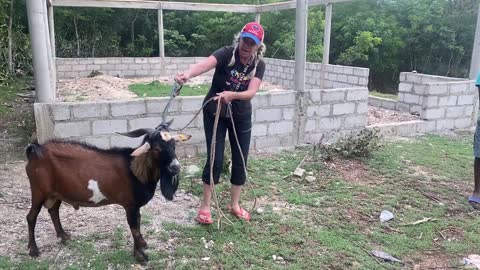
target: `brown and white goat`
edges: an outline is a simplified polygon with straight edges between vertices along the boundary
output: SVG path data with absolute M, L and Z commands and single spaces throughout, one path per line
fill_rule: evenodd
M 59 216 L 59 208 L 62 202 L 66 202 L 77 209 L 81 206 L 88 207 L 96 207 L 111 204 L 119 204 L 125 209 L 128 223 L 134 240 L 134 256 L 141 261 L 149 260 L 143 249 L 147 245 L 140 232 L 140 208 L 149 202 L 152 198 L 159 180 L 162 194 L 167 200 L 172 200 L 178 186 L 178 175 L 180 171 L 180 165 L 175 153 L 175 147 L 176 141 L 187 141 L 191 136 L 179 135 L 172 137 L 168 131 L 168 126 L 154 129 L 138 129 L 121 135 L 132 137 L 138 137 L 146 135 L 141 146 L 136 149 L 130 148 L 114 148 L 106 150 L 97 148 L 83 143 L 53 140 L 40 145 L 36 144 L 29 145 L 26 150 L 28 160 L 26 171 L 30 182 L 32 199 L 32 205 L 27 217 L 29 237 L 28 247 L 30 256 L 38 256 L 39 252 L 35 239 L 34 233 L 37 217 L 43 205 L 47 208 L 53 222 L 57 236 L 63 241 L 68 240 L 69 236 L 62 227 Z

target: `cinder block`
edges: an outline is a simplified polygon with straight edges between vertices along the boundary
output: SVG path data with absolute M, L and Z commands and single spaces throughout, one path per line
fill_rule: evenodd
M 318 122 L 317 129 L 324 130 L 333 130 L 340 129 L 342 125 L 342 118 L 341 118 L 335 117 L 337 118 L 321 118 Z
M 369 73 L 369 69 L 363 68 L 358 68 L 354 67 L 353 70 L 354 68 L 354 74 L 355 76 L 364 77 L 368 77 Z
M 457 118 L 461 116 L 464 116 L 464 107 L 462 106 L 457 106 L 453 107 L 447 107 L 446 110 L 446 117 L 449 118 Z
M 473 114 L 474 106 L 464 106 L 464 113 L 463 115 L 467 116 L 471 116 Z
M 349 75 L 353 75 L 354 73 L 354 71 L 352 67 L 344 66 L 343 69 L 343 73 Z
M 57 72 L 61 72 L 72 71 L 72 66 L 68 65 L 57 65 Z
M 368 109 L 368 105 L 367 102 L 360 102 L 362 103 L 358 103 L 357 106 L 356 113 L 360 114 L 364 114 L 367 113 Z
M 436 130 L 439 131 L 443 130 L 452 129 L 454 128 L 455 120 L 453 119 L 440 119 L 442 120 L 437 120 Z
M 305 130 L 306 132 L 315 131 L 316 129 L 316 121 L 314 120 L 307 120 L 307 121 L 305 125 Z
M 401 82 L 407 81 L 406 80 L 406 76 L 407 72 L 401 72 L 399 76 L 400 83 Z
M 265 124 L 253 124 L 252 130 L 252 134 L 250 134 L 254 137 L 265 136 L 267 135 L 267 125 Z
M 270 123 L 268 126 L 268 134 L 271 135 L 284 134 L 288 134 L 292 132 L 293 130 L 293 123 L 288 121 L 284 121 L 282 122 Z
M 443 97 L 439 97 L 438 107 L 439 106 L 453 106 L 457 104 L 457 96 L 445 96 Z
M 110 120 L 101 120 L 93 121 L 92 124 L 92 134 L 95 135 L 105 134 L 109 134 L 117 132 L 126 132 L 127 130 L 127 120 L 116 120 L 112 119 Z
M 460 95 L 462 96 L 458 96 L 457 106 L 458 105 L 468 105 L 475 104 L 476 100 L 476 96 L 474 95 Z
M 140 64 L 128 64 L 128 70 L 137 71 L 142 69 L 142 65 Z
M 115 70 L 115 64 L 104 64 L 102 65 L 92 65 L 95 66 L 100 66 L 100 69 L 104 71 L 108 71 Z
M 79 64 L 84 65 L 89 65 L 93 64 L 93 60 L 91 59 L 85 58 L 83 59 L 79 59 L 78 62 Z
M 341 74 L 339 74 L 337 78 L 339 79 L 336 79 L 340 82 L 348 82 L 348 78 L 347 75 Z
M 95 146 L 102 149 L 106 149 L 110 148 L 110 141 L 109 136 L 87 136 L 89 137 L 84 137 L 80 139 L 79 140 L 91 145 Z
M 452 96 L 453 95 L 470 94 L 470 85 L 472 84 L 465 82 L 451 82 L 453 83 L 448 83 L 449 92 Z
M 368 77 L 360 77 L 359 80 L 359 85 L 362 86 L 367 86 L 368 84 Z
M 347 89 L 347 100 L 367 100 L 368 98 L 368 89 L 364 88 L 360 89 L 356 88 L 358 89 Z
M 310 117 L 316 117 L 321 116 L 319 117 L 329 116 L 330 114 L 331 108 L 330 110 L 331 105 L 327 104 L 325 105 L 320 105 L 312 106 L 308 106 L 307 111 L 307 116 Z
M 272 93 L 271 96 L 271 104 L 274 106 L 289 105 L 293 105 L 295 101 L 295 93 L 291 92 L 284 92 L 280 93 Z
M 345 99 L 345 89 L 330 89 L 328 90 L 324 90 L 322 93 L 322 101 L 325 102 L 333 102 L 344 101 Z
M 348 80 L 347 78 L 348 83 L 349 83 L 353 85 L 358 85 L 359 81 L 359 78 L 355 76 L 348 76 Z
M 469 118 L 465 118 L 455 119 L 454 126 L 456 128 L 466 128 L 474 126 L 475 124 L 472 120 L 470 116 Z
M 355 109 L 355 103 L 342 103 L 338 104 L 333 104 L 332 116 L 333 115 L 341 115 L 354 113 Z
M 286 120 L 291 120 L 293 119 L 295 114 L 295 110 L 292 108 L 284 108 L 283 110 L 282 108 L 283 114 L 283 119 Z
M 181 105 L 181 111 L 186 112 L 191 111 L 196 112 L 202 107 L 203 101 L 203 97 L 193 96 L 191 97 L 182 97 L 181 100 L 182 100 Z
M 135 58 L 134 61 L 136 64 L 146 64 L 148 63 L 148 59 L 147 58 L 143 58 L 143 57 L 141 58 Z
M 87 70 L 87 66 L 86 65 L 78 64 L 80 65 L 76 65 L 72 66 L 72 71 L 83 71 Z
M 427 107 L 434 107 L 438 106 L 438 102 L 439 98 L 438 96 L 424 96 L 423 101 L 424 106 Z
M 322 91 L 323 90 L 318 90 L 314 89 L 316 90 L 311 90 L 309 91 L 310 95 L 310 99 L 314 102 L 317 103 L 315 102 L 319 102 L 321 101 Z
M 121 116 L 134 115 L 141 115 L 146 113 L 146 105 L 144 100 L 135 100 L 137 101 L 117 102 L 112 102 L 111 105 L 111 113 L 113 117 Z
M 87 65 L 87 70 L 93 71 L 94 70 L 99 70 L 103 67 L 100 65 Z M 101 70 L 106 70 L 104 69 L 103 69 Z
M 403 82 L 399 84 L 399 92 L 407 92 L 409 93 L 413 91 L 413 84 L 409 83 L 405 83 Z
M 444 118 L 445 114 L 445 108 L 427 108 L 429 109 L 425 109 L 422 116 L 423 119 L 439 119 Z
M 134 58 L 128 57 L 125 57 L 121 58 L 121 63 L 128 64 L 133 64 L 134 62 Z
M 126 136 L 118 135 L 112 135 L 110 138 L 110 143 L 111 147 L 128 147 L 135 148 L 139 147 L 142 141 L 144 136 L 141 136 L 137 138 L 131 138 Z
M 446 95 L 448 92 L 448 85 L 444 83 L 442 84 L 433 84 L 427 85 L 427 89 L 425 90 L 425 94 L 428 95 Z
M 255 120 L 256 122 L 265 121 L 274 121 L 281 120 L 282 118 L 282 113 L 281 109 L 275 109 L 271 108 L 273 109 L 257 109 L 255 112 Z
M 148 76 L 149 74 L 149 70 L 140 69 L 136 69 L 138 70 L 135 70 L 135 75 L 138 76 Z
M 162 117 L 147 117 L 143 118 L 137 118 L 128 120 L 128 131 L 130 131 L 142 128 L 154 128 L 158 126 L 162 121 Z M 171 119 L 169 116 L 167 119 Z
M 74 119 L 91 118 L 104 118 L 109 116 L 109 108 L 108 103 L 75 103 L 71 105 L 72 116 Z
M 348 116 L 345 118 L 344 127 L 346 129 L 358 128 L 362 128 L 365 127 L 366 123 L 366 115 L 356 115 L 352 116 Z
M 87 136 L 91 134 L 90 126 L 90 122 L 88 121 L 82 121 L 78 122 L 74 122 L 60 123 L 55 124 L 54 129 L 54 137 L 59 138 L 78 137 L 83 136 Z
M 268 136 L 266 137 L 260 137 L 255 139 L 255 149 L 263 149 L 274 148 L 278 148 L 279 145 L 281 145 L 280 137 L 276 136 Z
M 189 114 L 187 115 L 182 115 L 168 116 L 167 119 L 168 120 L 173 118 L 174 120 L 171 127 L 174 129 L 184 128 L 188 123 L 188 127 L 198 127 L 196 121 L 193 121 L 193 122 L 189 124 L 189 122 L 193 119 L 195 115 L 193 114 Z
M 415 104 L 420 104 L 420 100 L 418 95 L 409 94 L 405 94 L 404 96 L 404 100 L 406 103 Z
M 71 114 L 70 110 L 70 106 L 66 104 L 56 103 L 55 103 L 51 105 L 51 110 L 53 117 L 54 121 L 69 120 L 70 118 L 70 114 Z
M 108 64 L 108 60 L 105 58 L 94 58 L 93 64 L 97 65 Z
M 427 85 L 420 85 L 416 84 L 418 85 L 414 85 L 413 89 L 413 93 L 419 95 L 424 95 L 426 93 Z
M 269 105 L 269 100 L 270 96 L 271 95 L 267 94 L 260 93 L 256 95 L 255 96 L 251 101 L 252 105 L 253 108 L 257 108 L 268 107 Z

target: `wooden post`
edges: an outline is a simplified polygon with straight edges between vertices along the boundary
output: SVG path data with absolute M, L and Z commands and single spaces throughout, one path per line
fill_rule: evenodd
M 480 2 L 479 4 L 476 26 L 475 35 L 472 53 L 470 72 L 470 74 L 469 78 L 471 79 L 475 79 L 477 75 L 480 70 Z

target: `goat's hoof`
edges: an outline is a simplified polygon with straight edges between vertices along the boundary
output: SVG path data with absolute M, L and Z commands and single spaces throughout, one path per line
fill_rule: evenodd
M 71 236 L 69 234 L 65 233 L 59 235 L 57 236 L 61 238 L 61 242 L 64 244 L 71 239 Z
M 29 255 L 32 257 L 38 257 L 40 254 L 39 250 L 36 246 L 35 248 L 30 248 Z
M 144 264 L 149 260 L 148 256 L 140 249 L 141 250 L 136 250 L 134 251 L 134 255 L 136 259 L 139 263 Z

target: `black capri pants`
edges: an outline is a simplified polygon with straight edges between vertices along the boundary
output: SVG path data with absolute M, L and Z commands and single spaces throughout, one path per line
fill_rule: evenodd
M 213 179 L 215 184 L 218 184 L 223 166 L 225 143 L 227 129 L 231 148 L 232 158 L 231 184 L 239 186 L 243 185 L 246 181 L 246 177 L 242 160 L 236 141 L 232 123 L 229 117 L 220 116 L 217 129 L 216 138 L 215 156 L 213 170 Z M 246 167 L 250 143 L 252 125 L 251 116 L 245 117 L 235 117 L 235 113 L 233 119 L 241 150 L 245 160 L 245 165 Z M 204 128 L 207 146 L 207 161 L 203 170 L 202 179 L 205 184 L 210 184 L 210 172 L 211 150 L 213 131 L 215 116 L 207 111 L 204 110 L 203 116 Z

